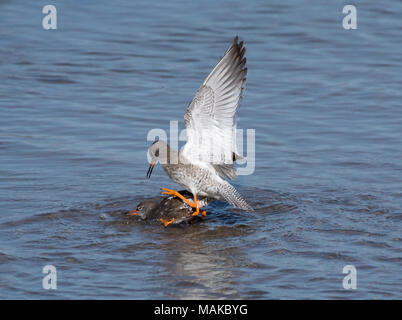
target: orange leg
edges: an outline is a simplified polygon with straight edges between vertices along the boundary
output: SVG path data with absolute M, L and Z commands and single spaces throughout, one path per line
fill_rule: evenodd
M 194 202 L 196 206 L 195 205 L 196 211 L 192 213 L 193 216 L 197 216 L 199 213 L 199 205 L 197 199 L 196 194 L 194 194 Z
M 164 226 L 165 227 L 166 227 L 170 224 L 176 220 L 174 218 L 169 220 L 163 219 L 161 217 L 160 221 Z
M 174 190 L 163 188 L 161 189 L 166 191 L 161 192 L 161 194 L 172 195 L 179 198 L 188 204 L 190 207 L 195 208 L 196 208 L 195 202 L 193 203 L 192 203 L 184 197 L 178 192 Z
M 193 203 L 192 203 L 184 197 L 178 192 L 174 190 L 163 188 L 161 189 L 166 191 L 161 192 L 162 194 L 171 195 L 175 196 L 179 198 L 189 205 L 191 207 L 197 209 L 191 214 L 194 216 L 198 215 L 200 211 L 199 207 L 199 203 L 198 203 L 196 194 L 194 194 L 194 199 Z M 206 211 L 202 211 L 202 217 L 205 217 L 206 215 Z
M 199 203 L 198 203 L 196 195 L 194 193 L 194 202 L 196 205 L 196 211 L 192 213 L 193 216 L 197 216 L 198 215 L 200 211 L 199 207 Z M 205 213 L 207 212 L 203 210 L 202 212 L 201 210 L 202 218 L 204 218 L 205 217 L 207 213 Z

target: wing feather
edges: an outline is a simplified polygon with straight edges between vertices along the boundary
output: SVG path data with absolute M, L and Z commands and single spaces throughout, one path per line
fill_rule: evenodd
M 236 36 L 225 54 L 207 77 L 193 99 L 188 108 L 184 117 L 187 131 L 187 142 L 182 150 L 182 154 L 188 159 L 211 166 L 222 178 L 226 177 L 232 179 L 236 178 L 236 172 L 233 165 L 233 153 L 236 153 L 235 146 L 235 141 L 236 115 L 245 84 L 247 71 L 245 53 L 245 48 L 242 42 L 238 43 L 238 37 Z

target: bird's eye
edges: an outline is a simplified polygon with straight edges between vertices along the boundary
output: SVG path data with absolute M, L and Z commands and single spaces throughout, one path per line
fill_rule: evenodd
M 158 148 L 155 152 L 155 156 L 158 157 L 159 157 L 159 150 Z

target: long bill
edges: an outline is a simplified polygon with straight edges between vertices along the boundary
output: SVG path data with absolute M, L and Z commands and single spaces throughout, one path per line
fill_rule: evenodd
M 149 179 L 151 176 L 153 169 L 155 165 L 156 161 L 152 161 L 150 164 L 149 168 L 147 172 L 146 177 Z

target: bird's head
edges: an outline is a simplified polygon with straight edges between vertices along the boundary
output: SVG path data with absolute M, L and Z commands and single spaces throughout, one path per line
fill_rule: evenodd
M 135 215 L 136 216 L 143 220 L 145 220 L 151 217 L 152 210 L 153 210 L 157 207 L 158 203 L 152 200 L 143 200 L 145 201 L 141 201 L 137 206 L 135 210 L 131 211 L 131 216 Z
M 150 178 L 154 167 L 157 162 L 166 163 L 167 159 L 167 143 L 163 141 L 159 140 L 154 141 L 148 150 L 149 155 L 151 160 L 149 168 L 147 174 L 147 178 Z

